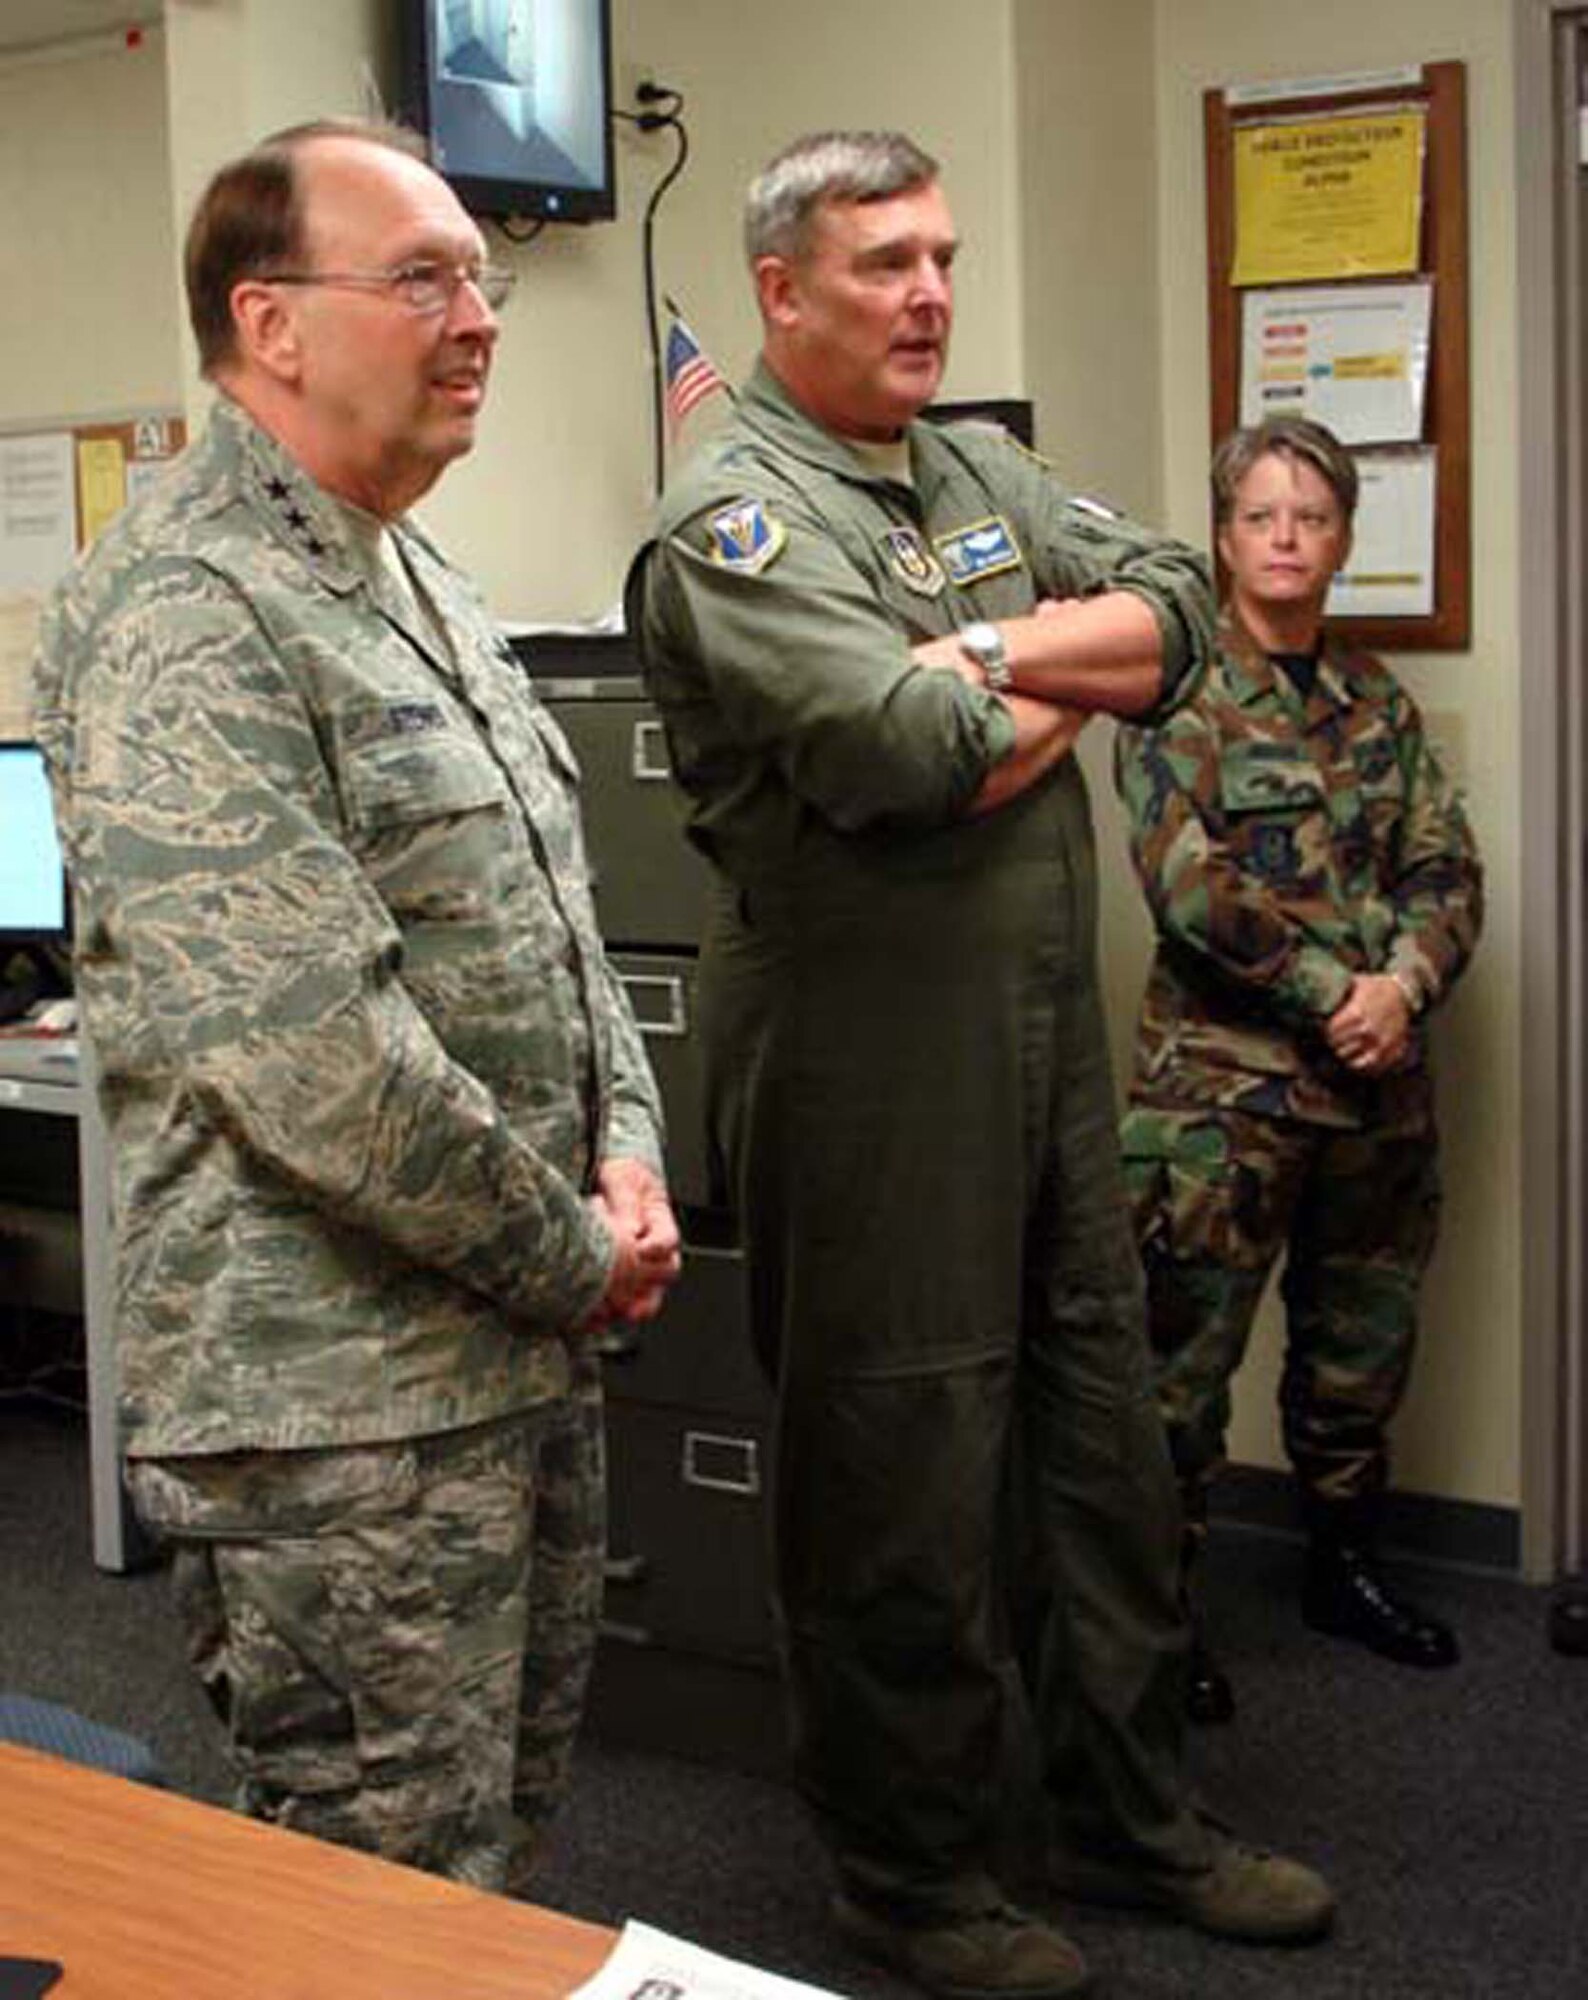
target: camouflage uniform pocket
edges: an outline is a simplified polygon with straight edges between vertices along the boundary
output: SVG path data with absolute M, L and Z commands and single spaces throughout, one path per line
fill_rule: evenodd
M 1234 1270 L 1264 1270 L 1276 1253 L 1276 1232 L 1282 1232 L 1278 1182 L 1280 1167 L 1262 1142 L 1271 1130 L 1263 1120 L 1225 1116 L 1215 1111 L 1180 1111 L 1134 1105 L 1123 1122 L 1122 1147 L 1142 1253 L 1184 1264 L 1214 1264 Z
M 508 804 L 504 775 L 476 741 L 451 732 L 414 736 L 395 736 L 363 745 L 346 757 L 342 773 L 351 817 L 370 831 Z
M 1317 871 L 1328 849 L 1316 830 L 1327 812 L 1327 796 L 1322 774 L 1300 748 L 1283 744 L 1251 743 L 1227 746 L 1219 774 L 1219 798 L 1226 819 L 1228 844 L 1238 866 L 1265 881 L 1289 884 Z M 1315 823 L 1309 835 L 1301 831 L 1309 819 Z

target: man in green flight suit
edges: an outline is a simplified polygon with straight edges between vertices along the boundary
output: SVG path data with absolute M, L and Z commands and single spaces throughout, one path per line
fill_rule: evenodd
M 1085 786 L 1070 750 L 1087 711 L 1149 712 L 1203 664 L 1212 638 L 1207 575 L 1195 554 L 1067 494 L 1043 464 L 989 430 L 940 431 L 913 421 L 939 389 L 952 315 L 953 226 L 933 161 L 901 135 L 821 134 L 788 148 L 751 187 L 745 233 L 764 326 L 763 358 L 731 422 L 676 480 L 636 574 L 633 612 L 699 845 L 718 885 L 701 969 L 709 1112 L 745 1237 L 755 1340 L 778 1388 L 775 1562 L 790 1689 L 796 1778 L 837 1864 L 836 1920 L 859 1948 L 938 1993 L 1030 1996 L 1083 1990 L 1085 1963 L 1056 1927 L 1010 1904 L 986 1871 L 1000 1726 L 999 1597 L 1016 1543 L 1033 1554 L 1054 1606 L 1034 1699 L 1053 1824 L 1047 1867 L 1058 1891 L 1153 1906 L 1223 1936 L 1297 1939 L 1327 1928 L 1331 1895 L 1311 1871 L 1215 1832 L 1191 1807 L 1182 1773 L 1175 1488 L 1150 1392 L 1140 1279 L 1123 1205 L 1094 956 L 1095 868 Z

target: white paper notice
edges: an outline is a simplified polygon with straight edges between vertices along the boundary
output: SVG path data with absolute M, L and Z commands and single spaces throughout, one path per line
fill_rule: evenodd
M 640 1923 L 627 1922 L 614 1949 L 598 1972 L 571 1995 L 569 2000 L 837 2000 L 828 1989 L 817 1988 L 711 1952 Z
M 1419 442 L 1422 436 L 1429 354 L 1432 296 L 1430 281 L 1251 291 L 1244 294 L 1241 378 L 1241 422 L 1247 426 L 1280 415 L 1304 416 L 1327 426 L 1345 444 Z
M 68 569 L 76 553 L 76 514 L 73 450 L 70 434 L 54 433 L 0 436 L 0 594 L 44 595 Z
M 35 595 L 0 593 L 0 740 L 25 740 L 31 736 L 31 669 L 41 602 Z
M 1355 455 L 1361 485 L 1349 564 L 1336 576 L 1325 605 L 1330 617 L 1405 617 L 1433 615 L 1434 603 L 1436 453 L 1433 447 Z

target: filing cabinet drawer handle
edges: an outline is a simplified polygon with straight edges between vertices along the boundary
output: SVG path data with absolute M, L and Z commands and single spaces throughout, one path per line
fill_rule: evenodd
M 598 1632 L 601 1639 L 609 1643 L 645 1649 L 655 1643 L 651 1629 L 622 1621 L 603 1618 L 598 1624 Z
M 642 1033 L 662 1037 L 684 1037 L 689 1031 L 683 979 L 677 975 L 643 974 L 620 972 L 618 976 L 633 1007 L 637 1023 Z M 660 1002 L 654 1015 L 649 1011 L 647 1002 L 654 1004 Z
M 640 782 L 668 782 L 672 774 L 668 759 L 665 735 L 662 724 L 656 719 L 636 721 L 633 728 L 631 752 L 631 775 Z
M 687 1430 L 683 1438 L 681 1471 L 684 1484 L 701 1489 L 755 1496 L 761 1492 L 758 1447 L 755 1439 Z
M 605 1581 L 609 1584 L 620 1585 L 634 1585 L 644 1581 L 649 1572 L 649 1560 L 644 1554 L 637 1553 L 630 1555 L 609 1555 L 604 1562 L 603 1571 Z

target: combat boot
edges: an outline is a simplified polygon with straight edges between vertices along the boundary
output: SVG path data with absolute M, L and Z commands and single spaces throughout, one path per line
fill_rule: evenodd
M 1575 1656 L 1588 1656 L 1588 1585 L 1579 1580 L 1561 1585 L 1557 1590 L 1550 1606 L 1548 1625 L 1550 1643 L 1558 1653 Z
M 1397 1663 L 1430 1669 L 1447 1668 L 1459 1661 L 1459 1645 L 1451 1628 L 1441 1619 L 1392 1590 L 1381 1573 L 1374 1552 L 1374 1508 L 1360 1501 L 1311 1509 L 1312 1532 L 1302 1599 L 1303 1618 L 1312 1629 L 1354 1641 Z
M 1089 1903 L 1156 1911 L 1207 1934 L 1234 1941 L 1269 1944 L 1305 1944 L 1326 1936 L 1335 1917 L 1335 1896 L 1322 1876 L 1305 1864 L 1241 1841 L 1224 1829 L 1208 1821 L 1209 1849 L 1203 1865 L 1187 1869 L 1150 1859 L 1058 1846 L 1049 1852 L 1049 1882 L 1058 1895 Z
M 947 1914 L 930 1923 L 912 1922 L 841 1891 L 832 1898 L 831 1909 L 836 1928 L 856 1950 L 942 2000 L 1068 2000 L 1091 1991 L 1091 1974 L 1079 1950 L 1054 1926 L 1000 1898 L 973 1910 Z

